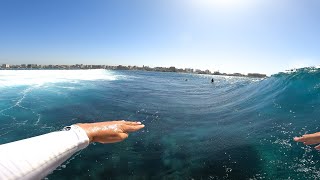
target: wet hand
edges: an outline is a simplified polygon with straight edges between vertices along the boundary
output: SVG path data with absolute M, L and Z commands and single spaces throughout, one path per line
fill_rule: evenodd
M 127 138 L 128 138 L 129 133 L 137 131 L 145 127 L 144 126 L 141 122 L 135 122 L 127 121 L 121 120 L 123 121 L 110 121 L 94 123 L 87 123 L 75 124 L 85 130 L 89 138 L 90 143 L 91 142 L 108 143 L 113 143 L 122 141 Z
M 301 137 L 296 137 L 295 136 L 294 141 L 298 142 L 302 142 L 304 145 L 308 145 L 319 144 L 320 142 L 320 132 L 316 132 L 318 133 L 308 134 L 306 134 Z M 320 150 L 320 145 L 318 145 L 314 147 L 316 148 L 314 149 Z

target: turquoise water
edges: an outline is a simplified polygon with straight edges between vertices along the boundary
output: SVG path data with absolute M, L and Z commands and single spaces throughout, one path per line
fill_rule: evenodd
M 130 71 L 81 70 L 73 71 L 0 71 L 0 144 L 58 130 L 67 125 L 80 122 L 92 122 L 117 119 L 140 120 L 147 126 L 144 130 L 130 135 L 129 139 L 121 143 L 104 145 L 92 144 L 86 149 L 78 153 L 47 178 L 50 179 L 242 179 L 316 179 L 320 177 L 319 164 L 320 157 L 318 152 L 311 147 L 301 145 L 292 141 L 293 136 L 319 131 L 320 103 L 320 69 L 306 68 L 287 74 L 278 74 L 266 79 L 254 79 L 218 76 Z M 209 83 L 213 76 L 215 84 Z

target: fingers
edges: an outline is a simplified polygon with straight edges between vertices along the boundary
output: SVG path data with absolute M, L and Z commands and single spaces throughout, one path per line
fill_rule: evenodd
M 123 121 L 117 121 L 122 124 L 121 128 L 123 132 L 134 132 L 139 130 L 145 127 L 141 122 L 137 122 L 127 121 L 121 120 Z
M 298 142 L 307 142 L 307 141 L 311 142 L 312 141 L 316 142 L 320 142 L 320 135 L 319 133 L 316 133 L 312 134 L 306 134 L 301 137 L 295 137 L 294 140 Z
M 90 142 L 111 143 L 119 142 L 124 140 L 124 139 L 128 138 L 128 133 L 137 131 L 145 127 L 141 122 L 137 122 L 120 120 L 121 121 L 109 121 L 82 125 L 80 124 L 87 133 Z
M 294 137 L 294 141 L 299 142 L 303 142 L 304 140 L 304 138 L 302 137 Z
M 109 137 L 108 140 L 107 140 L 102 143 L 113 143 L 120 142 L 128 138 L 129 135 L 126 133 L 118 133 L 117 135 L 113 137 Z
M 304 145 L 311 145 L 318 144 L 320 142 L 309 141 L 307 142 L 303 142 Z
M 141 124 L 137 124 L 135 125 L 124 125 L 123 130 L 125 132 L 134 132 L 139 130 L 145 127 L 145 125 Z
M 122 120 L 117 120 L 115 121 L 106 121 L 104 122 L 108 122 L 121 123 L 135 123 L 138 121 L 134 121 Z
M 319 144 L 320 142 L 320 133 L 318 132 L 319 133 L 310 134 L 306 134 L 301 137 L 294 137 L 294 141 L 298 142 L 302 142 L 305 145 L 310 145 Z M 316 145 L 318 146 L 315 146 L 315 149 L 320 150 L 320 145 Z
M 119 133 L 119 137 L 121 141 L 127 139 L 129 135 L 126 133 Z
M 94 142 L 97 142 L 105 144 L 108 143 L 113 143 L 120 142 L 128 138 L 129 135 L 126 133 L 117 133 L 112 135 L 111 135 L 103 137 L 104 136 L 99 136 L 94 138 Z
M 127 125 L 141 125 L 141 122 L 135 122 L 125 121 L 124 123 Z

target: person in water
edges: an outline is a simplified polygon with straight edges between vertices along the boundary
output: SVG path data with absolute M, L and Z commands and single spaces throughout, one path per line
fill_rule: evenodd
M 214 79 L 212 77 L 211 82 L 212 83 L 214 83 Z
M 114 143 L 122 141 L 127 138 L 129 133 L 137 131 L 145 127 L 139 122 L 123 121 L 112 121 L 93 123 L 89 123 L 77 124 L 65 127 L 62 131 L 54 132 L 26 139 L 5 144 L 0 145 L 0 179 L 42 179 L 53 171 L 65 161 L 71 157 L 75 153 L 87 147 L 91 142 L 106 143 Z
M 320 150 L 320 132 L 316 132 L 318 133 L 308 134 L 306 134 L 300 137 L 296 137 L 295 136 L 294 141 L 299 142 L 301 142 L 305 145 L 313 145 L 318 144 L 318 145 L 314 147 L 315 149 Z

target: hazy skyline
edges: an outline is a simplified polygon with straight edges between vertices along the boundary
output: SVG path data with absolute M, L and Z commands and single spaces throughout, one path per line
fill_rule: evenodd
M 291 68 L 316 65 L 320 64 L 319 40 L 320 24 L 320 1 L 312 0 L 303 1 L 249 0 L 238 1 L 234 0 L 156 0 L 152 1 L 142 0 L 119 0 L 115 1 L 93 0 L 73 0 L 67 1 L 59 0 L 51 1 L 31 0 L 27 1 L 19 0 L 5 0 L 0 2 L 0 63 L 17 64 L 31 63 L 44 64 L 98 64 L 121 65 L 174 66 L 184 68 L 193 68 L 208 69 L 212 71 L 249 73 L 254 72 L 271 74 Z

